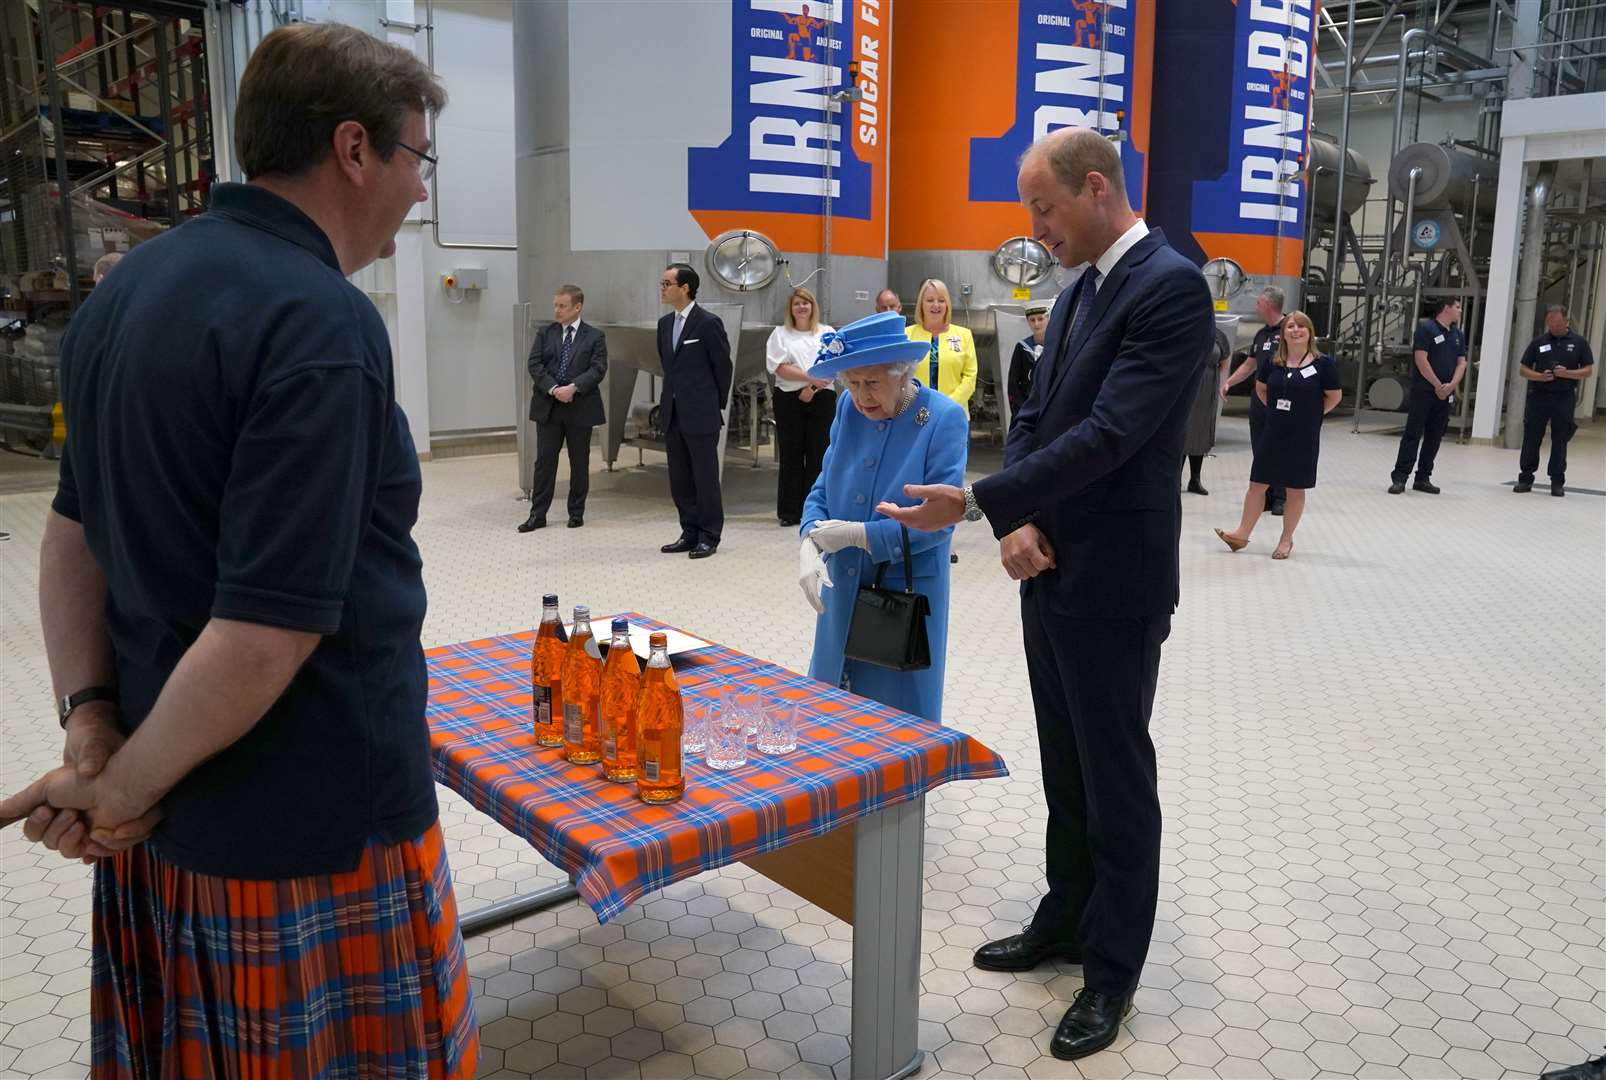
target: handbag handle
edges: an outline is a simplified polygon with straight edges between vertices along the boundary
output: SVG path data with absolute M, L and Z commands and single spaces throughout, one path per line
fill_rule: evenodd
M 907 526 L 900 524 L 902 558 L 905 576 L 905 594 L 914 594 L 913 583 L 911 544 L 909 533 Z M 873 587 L 880 588 L 885 570 L 891 560 L 877 564 L 876 574 L 873 583 Z

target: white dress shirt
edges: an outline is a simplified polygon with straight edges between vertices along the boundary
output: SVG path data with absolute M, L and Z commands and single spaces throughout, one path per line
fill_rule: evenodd
M 790 363 L 806 371 L 817 360 L 822 336 L 834 329 L 830 326 L 822 323 L 812 332 L 798 330 L 786 325 L 776 327 L 768 339 L 766 350 L 766 363 L 778 389 L 790 392 L 802 391 L 810 382 L 787 378 L 778 374 L 777 370 L 780 365 Z
M 1099 275 L 1095 285 L 1095 293 L 1108 279 L 1110 274 L 1127 252 L 1149 233 L 1149 228 L 1143 220 L 1139 219 L 1099 256 L 1094 265 Z

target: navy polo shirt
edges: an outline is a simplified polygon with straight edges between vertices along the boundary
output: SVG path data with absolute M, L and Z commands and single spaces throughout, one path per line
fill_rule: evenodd
M 1413 357 L 1415 351 L 1422 351 L 1427 354 L 1429 365 L 1441 383 L 1447 382 L 1453 377 L 1459 360 L 1466 355 L 1466 348 L 1460 329 L 1454 326 L 1446 328 L 1435 319 L 1420 321 L 1413 339 Z M 1432 392 L 1434 387 L 1412 363 L 1412 389 Z
M 1276 323 L 1267 324 L 1254 334 L 1250 354 L 1255 364 L 1256 380 L 1269 383 L 1270 375 L 1280 338 L 1283 320 L 1279 319 Z M 1253 395 L 1251 400 L 1258 405 L 1258 395 Z
M 1585 338 L 1570 330 L 1564 335 L 1556 336 L 1543 332 L 1528 345 L 1521 359 L 1521 364 L 1535 371 L 1543 371 L 1558 367 L 1576 369 L 1592 366 L 1594 361 L 1589 343 Z M 1528 381 L 1528 393 L 1532 395 L 1574 395 L 1579 384 L 1573 380 L 1558 378 L 1552 382 Z
M 438 818 L 424 717 L 426 677 L 419 637 L 426 604 L 419 553 L 411 538 L 422 486 L 417 454 L 395 397 L 388 334 L 372 302 L 343 276 L 327 236 L 292 204 L 257 186 L 226 184 L 213 187 L 212 211 L 135 248 L 77 311 L 64 338 L 60 370 L 67 436 L 54 510 L 79 522 L 107 582 L 106 616 L 127 727 L 139 726 L 187 649 L 212 617 L 317 633 L 323 639 L 278 700 L 246 736 L 186 776 L 163 800 L 164 819 L 150 842 L 170 861 L 193 872 L 265 880 L 353 870 L 370 839 L 396 843 L 419 836 Z

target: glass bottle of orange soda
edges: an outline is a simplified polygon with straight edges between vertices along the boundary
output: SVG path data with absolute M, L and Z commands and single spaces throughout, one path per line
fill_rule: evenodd
M 562 732 L 561 675 L 564 658 L 564 645 L 556 594 L 544 594 L 543 611 L 531 652 L 534 733 L 537 744 L 544 747 L 557 747 L 563 745 Z
M 649 637 L 650 655 L 642 675 L 637 715 L 640 773 L 637 783 L 639 797 L 647 803 L 663 803 L 679 800 L 685 788 L 682 755 L 683 714 L 680 691 L 669 662 L 666 635 L 655 631 Z
M 574 610 L 574 619 L 563 667 L 562 688 L 564 725 L 563 736 L 565 756 L 573 764 L 592 764 L 602 759 L 598 733 L 598 714 L 602 665 L 600 651 L 594 639 L 587 605 L 577 605 Z
M 628 621 L 622 617 L 612 620 L 610 645 L 601 680 L 600 736 L 603 774 L 609 780 L 623 782 L 635 781 L 639 773 L 635 711 L 640 689 L 640 669 L 630 643 Z

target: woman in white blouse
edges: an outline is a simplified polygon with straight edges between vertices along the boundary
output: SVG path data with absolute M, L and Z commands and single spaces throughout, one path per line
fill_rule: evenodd
M 777 512 L 782 527 L 796 527 L 800 522 L 804 500 L 820 472 L 835 414 L 836 396 L 831 380 L 810 379 L 807 373 L 819 352 L 822 336 L 834 328 L 819 322 L 819 308 L 814 293 L 799 285 L 789 295 L 785 323 L 774 330 L 767 342 L 767 366 L 775 381 L 774 415 L 779 457 Z

